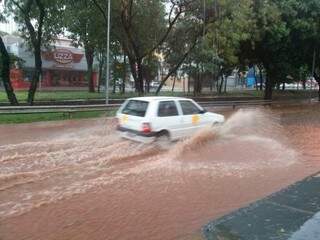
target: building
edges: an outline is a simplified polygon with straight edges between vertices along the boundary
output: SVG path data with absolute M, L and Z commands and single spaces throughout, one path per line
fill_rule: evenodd
M 59 89 L 78 88 L 85 88 L 88 86 L 88 82 L 86 81 L 85 76 L 87 69 L 87 64 L 83 48 L 77 48 L 73 47 L 70 39 L 58 39 L 50 48 L 42 50 L 42 65 L 43 71 L 40 84 L 39 84 L 41 88 L 55 88 Z M 23 60 L 22 68 L 17 66 L 11 70 L 11 74 L 10 75 L 12 84 L 15 89 L 25 89 L 29 87 L 35 67 L 33 55 L 22 38 L 11 35 L 7 35 L 2 38 L 8 51 Z M 94 71 L 94 80 L 95 82 L 98 74 Z

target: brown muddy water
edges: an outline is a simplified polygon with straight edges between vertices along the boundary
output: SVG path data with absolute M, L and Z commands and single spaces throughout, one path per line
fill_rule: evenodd
M 229 118 L 223 126 L 212 129 L 205 129 L 189 139 L 172 145 L 171 149 L 163 151 L 152 145 L 144 145 L 120 139 L 115 133 L 115 119 L 103 119 L 0 126 L 0 240 L 35 239 L 57 240 L 68 239 L 84 240 L 91 239 L 201 239 L 199 228 L 209 221 L 267 195 L 320 170 L 320 114 L 319 105 L 305 105 L 303 106 L 282 106 L 271 108 L 243 109 L 232 112 L 220 110 Z

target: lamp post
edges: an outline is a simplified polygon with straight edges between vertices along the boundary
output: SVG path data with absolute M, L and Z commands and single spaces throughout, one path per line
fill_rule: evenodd
M 105 98 L 106 104 L 109 104 L 109 87 L 110 69 L 110 16 L 111 0 L 108 0 L 108 11 L 107 15 L 108 21 L 107 38 L 107 59 L 106 74 L 105 91 Z

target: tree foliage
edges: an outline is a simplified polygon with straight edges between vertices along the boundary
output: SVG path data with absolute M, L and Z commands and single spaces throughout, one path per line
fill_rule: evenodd
M 93 78 L 93 65 L 95 53 L 101 44 L 102 41 L 105 46 L 105 31 L 101 14 L 96 14 L 96 9 L 90 0 L 71 0 L 66 2 L 64 14 L 64 23 L 65 27 L 70 34 L 69 37 L 73 40 L 73 44 L 77 47 L 83 47 L 85 51 L 86 58 L 88 71 L 87 72 L 87 79 L 89 88 L 89 92 L 94 92 L 95 88 Z
M 41 48 L 44 46 L 49 46 L 50 44 L 58 34 L 62 32 L 61 23 L 62 18 L 63 2 L 59 0 L 52 1 L 50 0 L 27 0 L 23 1 L 11 0 L 6 0 L 5 5 L 7 15 L 13 15 L 15 21 L 18 25 L 20 34 L 26 41 L 34 55 L 35 69 L 29 90 L 28 99 L 28 104 L 33 105 L 34 97 L 42 73 L 42 69 Z
M 7 51 L 6 47 L 4 44 L 2 37 L 3 34 L 1 32 L 0 39 L 0 76 L 2 81 L 9 101 L 11 105 L 18 105 L 18 101 L 14 92 L 10 79 L 10 65 L 11 65 L 13 60 L 14 60 L 12 56 L 10 58 L 10 54 Z M 3 12 L 0 12 L 0 22 L 5 22 L 5 18 Z
M 111 54 L 114 83 L 123 79 L 122 87 L 127 77 L 127 59 L 136 91 L 142 94 L 149 89 L 148 84 L 158 76 L 159 66 L 166 68 L 166 73 L 160 80 L 159 92 L 167 80 L 179 72 L 189 75 L 193 80 L 195 93 L 201 93 L 203 83 L 203 79 L 211 79 L 209 88 L 213 89 L 213 82 L 217 83 L 217 89 L 221 90 L 224 76 L 236 69 L 245 69 L 249 66 L 256 66 L 266 74 L 265 99 L 272 99 L 272 90 L 280 83 L 303 80 L 309 75 L 319 76 L 320 34 L 320 1 L 316 0 L 203 0 L 118 0 L 111 0 Z M 89 82 L 92 82 L 92 69 L 94 56 L 98 56 L 100 77 L 105 63 L 108 0 L 72 0 L 68 1 L 58 0 L 26 0 L 22 1 L 8 0 L 6 4 L 7 12 L 11 13 L 19 25 L 19 32 L 24 36 L 39 59 L 39 48 L 48 44 L 60 32 L 68 33 L 75 45 L 83 47 L 87 57 Z M 41 74 L 41 62 L 36 59 L 37 73 Z M 94 90 L 91 83 L 89 91 Z M 35 77 L 34 84 L 38 83 Z M 314 65 L 313 56 L 316 60 Z

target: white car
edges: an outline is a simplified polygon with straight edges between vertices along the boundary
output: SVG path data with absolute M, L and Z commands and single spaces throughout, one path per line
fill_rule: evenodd
M 162 139 L 173 141 L 190 136 L 202 128 L 216 124 L 223 123 L 225 119 L 223 115 L 208 112 L 191 99 L 172 97 L 139 97 L 126 100 L 117 112 L 118 125 L 117 129 L 123 138 L 146 143 L 150 143 Z

